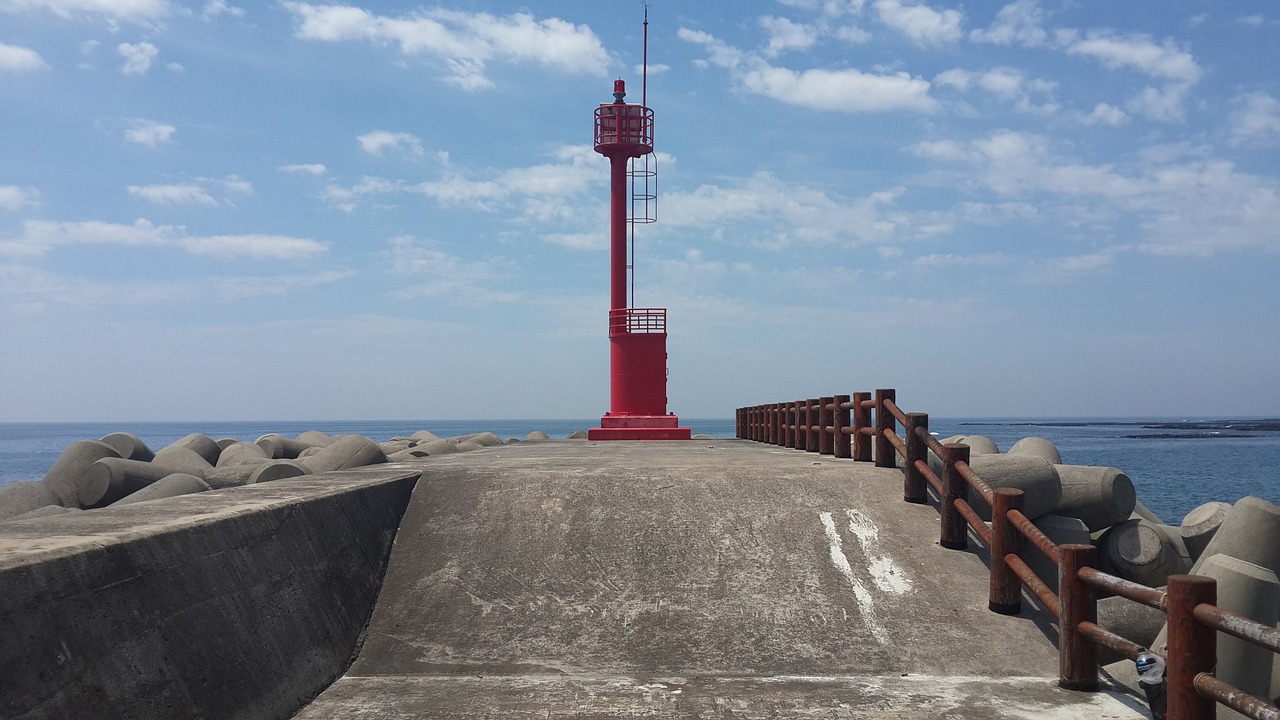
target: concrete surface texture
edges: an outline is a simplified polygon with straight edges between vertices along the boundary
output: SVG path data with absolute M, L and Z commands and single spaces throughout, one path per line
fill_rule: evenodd
M 68 719 L 287 718 L 345 670 L 372 609 L 395 532 L 420 469 L 382 466 L 55 516 L 0 524 L 0 717 L 8 719 Z
M 1122 693 L 1060 691 L 1052 629 L 1042 615 L 1002 616 L 987 611 L 987 571 L 980 554 L 939 548 L 936 508 L 902 502 L 901 471 L 735 440 L 673 443 L 531 443 L 428 459 L 397 536 L 380 597 L 359 655 L 347 673 L 295 717 L 302 719 L 550 717 L 1146 718 L 1141 704 Z

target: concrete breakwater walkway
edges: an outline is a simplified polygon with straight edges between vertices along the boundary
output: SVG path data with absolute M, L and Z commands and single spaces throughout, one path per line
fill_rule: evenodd
M 1077 693 L 1057 688 L 1058 660 L 1048 616 L 1029 609 L 1016 618 L 989 613 L 983 556 L 939 548 L 936 508 L 901 502 L 901 471 L 732 440 L 679 443 L 543 443 L 498 447 L 413 462 L 422 472 L 397 533 L 381 592 L 358 654 L 348 671 L 295 716 L 299 719 L 545 717 L 1142 718 L 1145 708 L 1117 692 Z

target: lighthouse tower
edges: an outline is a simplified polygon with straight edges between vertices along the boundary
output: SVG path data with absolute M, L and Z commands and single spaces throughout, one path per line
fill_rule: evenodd
M 654 112 L 643 104 L 629 104 L 624 101 L 626 91 L 624 81 L 620 79 L 614 83 L 614 102 L 600 105 L 595 112 L 595 150 L 609 159 L 611 211 L 610 226 L 610 307 L 608 319 L 608 334 L 610 346 L 610 409 L 601 419 L 601 426 L 588 431 L 589 440 L 690 440 L 691 430 L 679 426 L 679 419 L 667 410 L 666 308 L 632 308 L 628 298 L 627 231 L 632 219 L 628 214 L 628 200 L 631 195 L 628 168 L 633 158 L 642 158 L 653 152 Z

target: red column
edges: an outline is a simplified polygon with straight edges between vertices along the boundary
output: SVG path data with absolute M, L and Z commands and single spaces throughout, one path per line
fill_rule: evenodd
M 610 155 L 611 171 L 611 221 L 610 246 L 611 310 L 618 310 L 628 307 L 627 290 L 627 229 L 626 224 L 628 211 L 627 202 L 627 170 L 628 158 L 620 154 Z

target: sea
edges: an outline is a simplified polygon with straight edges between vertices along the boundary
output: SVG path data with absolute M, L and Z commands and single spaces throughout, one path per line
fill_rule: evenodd
M 941 438 L 957 435 L 986 435 L 1003 451 L 1023 437 L 1040 436 L 1054 443 L 1067 464 L 1117 467 L 1133 480 L 1139 500 L 1166 523 L 1178 524 L 1186 513 L 1204 503 L 1214 501 L 1232 502 L 1249 495 L 1280 503 L 1280 421 L 1255 418 L 930 418 L 930 431 Z M 41 479 L 66 446 L 79 439 L 97 439 L 114 432 L 132 432 L 156 450 L 191 433 L 250 441 L 271 433 L 293 436 L 310 429 L 333 434 L 359 434 L 381 441 L 427 429 L 441 438 L 490 431 L 505 439 L 522 438 L 532 431 L 542 431 L 556 439 L 598 425 L 595 419 L 533 419 L 513 420 L 333 421 L 0 423 L 0 486 L 16 481 Z M 736 434 L 733 418 L 684 419 L 695 435 L 730 439 Z

